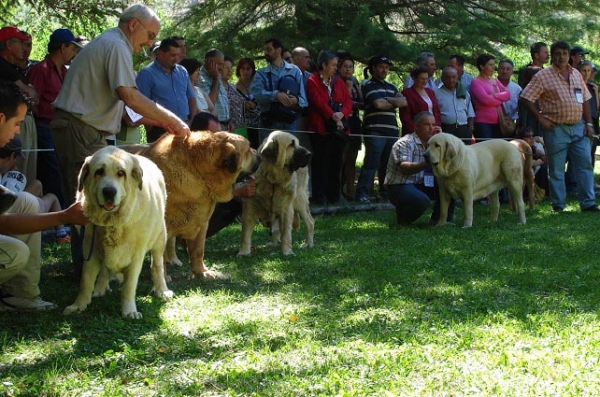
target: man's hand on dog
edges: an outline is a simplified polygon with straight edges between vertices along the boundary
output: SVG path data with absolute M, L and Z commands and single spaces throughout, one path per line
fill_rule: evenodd
M 256 180 L 254 175 L 247 175 L 247 181 L 238 187 L 234 191 L 234 197 L 239 198 L 247 197 L 251 197 L 255 195 L 256 191 Z

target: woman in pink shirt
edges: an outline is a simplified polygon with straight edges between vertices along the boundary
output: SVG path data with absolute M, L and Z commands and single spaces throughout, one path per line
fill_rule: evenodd
M 475 138 L 479 139 L 502 138 L 498 121 L 498 117 L 497 110 L 502 104 L 510 99 L 510 93 L 493 75 L 495 71 L 495 59 L 492 55 L 486 54 L 482 54 L 477 59 L 477 66 L 480 71 L 479 76 L 473 80 L 470 88 L 470 92 L 475 112 L 475 129 L 474 134 Z

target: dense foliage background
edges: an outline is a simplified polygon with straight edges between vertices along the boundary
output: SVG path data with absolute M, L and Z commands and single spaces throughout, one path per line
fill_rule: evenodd
M 446 0 L 220 0 L 189 0 L 153 1 L 145 2 L 157 11 L 162 19 L 161 38 L 176 33 L 186 36 L 189 55 L 202 59 L 205 51 L 212 47 L 218 47 L 235 59 L 245 56 L 261 58 L 263 41 L 270 37 L 278 37 L 290 48 L 300 45 L 308 48 L 314 58 L 320 49 L 347 49 L 362 63 L 374 54 L 384 54 L 396 61 L 394 70 L 404 76 L 413 65 L 418 53 L 426 49 L 434 53 L 442 67 L 448 54 L 462 53 L 472 66 L 477 55 L 486 52 L 512 58 L 518 68 L 529 61 L 529 45 L 536 41 L 551 42 L 558 39 L 583 46 L 592 51 L 589 58 L 598 61 L 600 9 L 596 0 L 484 0 L 468 1 Z M 53 29 L 64 26 L 92 38 L 106 28 L 115 25 L 117 16 L 130 2 L 119 0 L 97 0 L 93 2 L 78 0 L 0 0 L 0 20 L 5 24 L 13 24 L 35 35 L 33 59 L 41 59 L 44 55 L 49 34 Z M 146 61 L 141 58 L 137 60 L 140 65 Z

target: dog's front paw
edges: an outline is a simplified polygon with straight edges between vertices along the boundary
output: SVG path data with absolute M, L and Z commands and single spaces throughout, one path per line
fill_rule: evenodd
M 208 269 L 204 271 L 199 273 L 199 274 L 194 272 L 195 276 L 199 278 L 203 278 L 207 280 L 213 280 L 217 278 L 218 278 L 219 274 L 218 272 L 212 270 L 208 270 Z
M 304 242 L 306 243 L 301 244 L 300 248 L 312 248 L 314 247 L 314 243 L 308 243 Z
M 63 312 L 63 315 L 67 315 L 66 316 L 77 312 L 81 312 L 85 310 L 86 308 L 86 306 L 81 307 L 77 305 L 73 304 L 74 305 L 67 306 Z
M 241 248 L 237 254 L 238 257 L 249 256 L 251 255 L 251 251 L 250 249 L 246 250 Z
M 122 318 L 133 319 L 142 319 L 142 313 L 141 313 L 137 311 L 132 311 L 134 312 L 123 312 L 122 316 L 124 317 Z
M 168 301 L 173 298 L 174 294 L 174 292 L 170 290 L 165 290 L 167 291 L 154 291 L 155 296 L 161 298 L 165 301 Z

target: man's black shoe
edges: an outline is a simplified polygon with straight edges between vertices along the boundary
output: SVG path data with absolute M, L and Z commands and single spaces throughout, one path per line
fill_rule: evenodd
M 583 209 L 581 210 L 584 212 L 600 212 L 600 208 L 596 205 L 592 205 Z
M 564 209 L 562 207 L 555 205 L 553 205 L 552 208 L 553 212 L 559 213 L 563 212 Z

